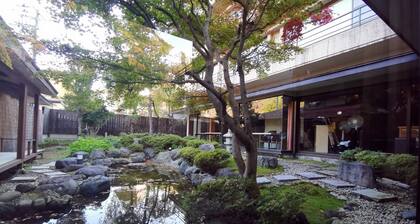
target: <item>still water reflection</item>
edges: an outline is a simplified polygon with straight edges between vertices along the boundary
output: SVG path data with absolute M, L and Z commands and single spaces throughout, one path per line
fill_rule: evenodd
M 97 200 L 83 201 L 78 201 L 69 213 L 57 219 L 52 219 L 44 223 L 53 224 L 83 223 L 96 224 L 121 223 L 162 224 L 160 223 L 176 224 L 183 223 L 184 215 L 176 204 L 173 199 L 176 194 L 189 189 L 183 180 L 177 174 L 164 170 L 154 169 L 148 172 L 142 171 L 134 171 L 125 172 L 114 180 L 112 184 L 110 193 L 102 198 L 97 198 Z

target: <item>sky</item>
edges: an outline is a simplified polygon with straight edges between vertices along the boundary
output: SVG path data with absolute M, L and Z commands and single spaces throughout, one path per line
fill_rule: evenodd
M 93 32 L 83 34 L 76 32 L 67 30 L 62 22 L 60 23 L 54 21 L 46 7 L 45 0 L 1 0 L 0 15 L 10 27 L 16 30 L 20 29 L 18 23 L 29 24 L 34 24 L 37 10 L 39 13 L 39 20 L 37 36 L 41 39 L 70 39 L 80 43 L 82 47 L 92 50 L 97 49 L 101 42 L 105 42 L 105 37 L 110 36 L 105 29 L 97 27 L 93 27 Z M 166 59 L 171 64 L 180 63 L 180 55 L 183 53 L 191 58 L 192 52 L 192 42 L 164 33 L 158 33 L 159 36 L 173 47 Z M 55 55 L 47 55 L 43 54 L 37 56 L 36 61 L 37 65 L 42 69 L 65 69 L 65 64 L 63 59 L 61 59 Z M 95 83 L 93 89 L 99 89 L 103 88 L 103 83 Z M 29 46 L 24 46 L 30 54 Z M 81 21 L 84 23 L 90 23 L 90 21 Z

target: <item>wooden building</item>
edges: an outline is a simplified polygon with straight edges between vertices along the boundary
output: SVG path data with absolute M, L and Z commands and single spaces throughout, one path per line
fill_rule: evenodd
M 43 94 L 54 96 L 58 93 L 49 81 L 36 75 L 39 69 L 25 50 L 19 43 L 14 35 L 4 21 L 0 17 L 0 173 L 20 165 L 25 162 L 34 158 L 37 154 L 37 142 L 42 138 L 42 109 L 40 105 L 49 103 L 42 95 Z

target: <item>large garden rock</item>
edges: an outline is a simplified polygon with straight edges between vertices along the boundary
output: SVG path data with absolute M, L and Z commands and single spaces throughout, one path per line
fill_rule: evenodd
M 17 185 L 16 184 L 15 190 L 19 192 L 24 193 L 34 190 L 37 187 L 33 184 L 29 183 L 22 183 Z
M 39 211 L 45 210 L 47 203 L 45 199 L 46 198 L 37 198 L 32 201 L 32 206 L 34 210 Z
M 120 155 L 120 157 L 124 157 L 126 158 L 130 156 L 131 151 L 127 148 L 123 148 L 125 147 L 119 149 Z
M 102 176 L 97 176 L 93 177 L 90 177 L 86 180 L 80 185 L 80 193 L 85 196 L 89 197 L 97 195 L 100 193 L 105 192 L 110 190 L 110 181 L 108 177 Z
M 170 150 L 171 158 L 172 160 L 176 160 L 180 158 L 180 149 L 175 149 L 171 151 Z
M 39 190 L 44 191 L 52 191 L 57 193 L 61 195 L 74 195 L 78 193 L 78 183 L 71 177 L 56 177 L 58 178 L 53 178 L 41 183 L 38 187 Z
M 77 171 L 76 170 L 76 174 L 82 174 L 88 177 L 100 175 L 103 176 L 105 176 L 108 170 L 108 167 L 99 165 L 96 165 L 92 166 L 87 166 L 82 168 Z
M 84 164 L 74 164 L 70 165 L 62 169 L 63 172 L 70 172 L 75 171 L 85 166 Z
M 118 166 L 125 165 L 130 163 L 130 160 L 125 158 L 114 158 L 110 161 L 112 161 L 112 166 L 115 167 L 113 166 Z
M 188 162 L 184 160 L 182 160 L 180 164 L 178 169 L 180 173 L 184 174 L 185 172 L 190 166 Z
M 158 153 L 154 159 L 155 162 L 163 164 L 167 164 L 172 162 L 172 152 L 170 151 L 166 151 Z
M 216 172 L 215 176 L 218 177 L 228 177 L 237 176 L 237 174 L 233 172 L 232 171 L 230 168 L 220 168 L 222 169 L 218 169 Z
M 376 184 L 375 176 L 374 174 L 374 170 L 371 166 L 358 162 L 350 162 L 342 161 L 339 163 L 338 170 L 338 177 L 343 180 L 346 181 L 350 182 L 354 184 L 370 188 L 375 188 Z
M 213 144 L 208 144 L 209 143 L 205 144 L 201 144 L 199 147 L 200 150 L 205 151 L 211 151 L 215 150 L 215 148 Z
M 78 152 L 76 152 L 72 154 L 72 157 L 76 157 L 76 159 L 79 155 L 84 159 L 82 160 L 87 160 L 89 158 L 89 154 L 88 152 L 80 151 Z
M 17 191 L 9 191 L 7 192 L 3 192 L 5 193 L 0 194 L 0 202 L 9 202 L 21 196 L 21 193 Z
M 22 198 L 16 202 L 16 205 L 15 203 L 17 209 L 21 211 L 29 211 L 31 209 L 32 205 L 32 199 L 24 199 Z
M 192 167 L 189 167 L 185 170 L 184 175 L 188 177 L 189 177 L 193 174 L 196 174 L 200 173 L 201 170 L 199 168 L 195 166 L 190 166 Z
M 0 219 L 6 219 L 14 217 L 16 214 L 16 209 L 14 205 L 15 204 L 9 203 L 0 202 Z
M 139 163 L 144 162 L 146 161 L 145 157 L 146 157 L 145 153 L 141 152 L 139 153 L 134 153 L 130 155 L 130 158 L 131 162 L 135 163 Z
M 104 151 L 100 150 L 95 150 L 91 152 L 90 155 L 90 159 L 94 160 L 98 159 L 102 159 L 106 158 L 106 155 Z
M 64 195 L 60 197 L 53 196 L 49 198 L 47 205 L 47 209 L 52 210 L 59 210 L 68 207 L 72 198 L 70 195 Z
M 121 154 L 119 150 L 112 150 L 108 152 L 108 157 L 115 158 L 120 158 L 121 156 Z
M 197 173 L 199 174 L 191 174 L 191 175 L 190 179 L 192 184 L 195 186 L 206 183 L 213 181 L 215 178 L 209 174 L 203 174 Z
M 259 156 L 257 160 L 257 165 L 261 167 L 271 168 L 275 168 L 278 167 L 278 159 L 275 157 L 263 156 Z
M 77 158 L 73 157 L 68 157 L 70 158 L 66 158 L 59 160 L 58 159 L 55 163 L 55 168 L 58 169 L 62 169 L 67 167 L 71 165 L 77 165 L 78 163 L 78 162 Z
M 147 147 L 149 148 L 145 148 L 144 150 L 145 156 L 146 154 L 146 159 L 151 159 L 155 157 L 155 152 L 153 148 Z
M 91 164 L 94 165 L 110 166 L 112 165 L 112 160 L 110 158 L 106 158 L 104 159 L 99 159 L 93 160 Z

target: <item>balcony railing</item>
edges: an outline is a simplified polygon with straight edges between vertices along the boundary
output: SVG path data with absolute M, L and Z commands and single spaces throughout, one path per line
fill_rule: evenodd
M 297 46 L 303 48 L 317 42 L 327 38 L 338 34 L 351 29 L 362 25 L 378 17 L 366 4 L 351 11 L 341 15 L 335 18 L 327 24 L 317 26 L 313 28 L 307 30 L 302 33 L 302 38 L 296 41 Z

